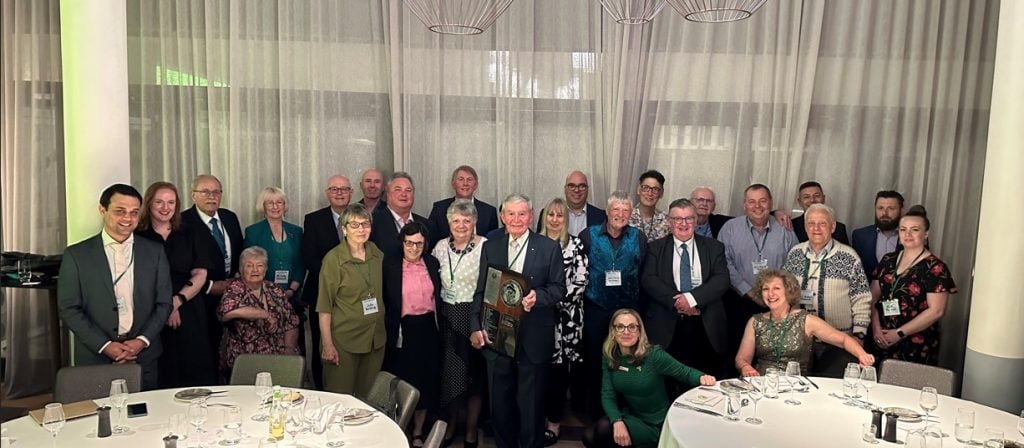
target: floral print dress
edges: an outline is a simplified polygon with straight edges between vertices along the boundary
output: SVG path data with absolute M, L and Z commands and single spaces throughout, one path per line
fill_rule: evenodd
M 569 235 L 569 241 L 563 249 L 563 262 L 567 292 L 566 298 L 558 303 L 558 323 L 555 330 L 555 349 L 552 362 L 558 364 L 565 362 L 577 363 L 582 361 L 581 343 L 582 339 L 583 315 L 582 296 L 587 285 L 588 267 L 587 256 L 583 251 L 580 238 Z
M 952 294 L 958 291 L 946 264 L 932 253 L 909 268 L 900 275 L 896 275 L 899 251 L 885 255 L 875 270 L 872 277 L 878 279 L 882 297 L 874 304 L 882 329 L 896 329 L 910 321 L 922 312 L 928 309 L 927 294 L 946 292 Z M 909 335 L 883 353 L 883 357 L 933 365 L 937 365 L 940 340 L 940 326 L 937 322 L 927 328 L 917 333 Z M 884 315 L 882 302 L 891 298 L 898 300 L 899 314 L 891 316 Z
M 262 287 L 262 298 L 249 289 L 242 280 L 235 278 L 229 283 L 217 311 L 218 318 L 223 319 L 224 315 L 236 309 L 247 307 L 263 309 L 269 312 L 276 322 L 276 327 L 271 331 L 265 320 L 257 320 L 233 319 L 225 323 L 225 330 L 221 345 L 221 355 L 220 359 L 222 372 L 229 374 L 237 357 L 242 354 L 295 354 L 285 352 L 285 333 L 298 327 L 299 320 L 284 295 L 282 290 L 269 281 L 264 281 Z

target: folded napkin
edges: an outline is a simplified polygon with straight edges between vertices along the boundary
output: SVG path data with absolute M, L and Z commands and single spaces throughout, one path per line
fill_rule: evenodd
M 700 391 L 693 395 L 686 398 L 685 401 L 690 403 L 708 407 L 714 407 L 726 397 L 719 393 Z

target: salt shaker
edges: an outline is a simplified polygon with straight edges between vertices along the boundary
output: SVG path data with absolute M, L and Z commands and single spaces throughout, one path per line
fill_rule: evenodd
M 164 448 L 177 448 L 178 435 L 168 435 L 163 438 Z
M 883 440 L 894 443 L 897 442 L 897 434 L 896 427 L 898 416 L 894 413 L 886 413 L 886 425 Z
M 112 435 L 110 413 L 111 407 L 107 406 L 97 407 L 98 424 L 97 431 L 97 438 L 103 438 L 108 437 Z
M 871 411 L 872 413 L 872 423 L 875 428 L 875 435 L 876 439 L 881 439 L 883 435 L 883 430 L 882 419 L 883 411 L 876 409 Z

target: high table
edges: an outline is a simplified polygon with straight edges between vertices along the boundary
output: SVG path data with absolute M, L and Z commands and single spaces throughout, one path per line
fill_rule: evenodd
M 723 418 L 673 406 L 669 408 L 659 443 L 660 448 L 693 447 L 859 447 L 875 446 L 879 448 L 903 446 L 879 440 L 878 445 L 870 445 L 862 440 L 862 424 L 871 422 L 872 414 L 868 410 L 845 405 L 843 400 L 832 397 L 829 392 L 842 396 L 842 379 L 811 378 L 821 389 L 810 388 L 809 393 L 794 393 L 801 405 L 784 404 L 788 392 L 775 399 L 762 399 L 757 402 L 757 416 L 764 420 L 761 425 L 748 424 L 745 419 L 753 414 L 753 406 L 749 405 L 741 409 L 739 422 L 731 422 Z M 1016 428 L 1018 416 L 969 401 L 940 395 L 938 408 L 931 414 L 939 421 L 930 425 L 939 427 L 948 437 L 943 437 L 943 447 L 961 447 L 953 436 L 956 411 L 957 407 L 975 410 L 974 440 L 980 440 L 988 426 L 1002 429 L 1005 439 L 1022 440 Z M 873 404 L 884 408 L 892 406 L 910 409 L 924 414 L 919 405 L 920 390 L 880 384 L 870 390 L 870 399 Z M 910 423 L 899 422 L 898 440 L 905 440 L 908 431 L 924 428 L 924 422 Z M 685 398 L 694 398 L 702 390 L 695 388 L 682 395 L 675 401 L 692 405 Z M 726 401 L 723 400 L 711 409 L 725 414 Z
M 127 425 L 132 431 L 105 438 L 96 438 L 97 420 L 96 415 L 68 421 L 57 437 L 57 446 L 81 448 L 94 447 L 126 448 L 157 447 L 162 446 L 162 439 L 168 432 L 168 420 L 171 415 L 188 412 L 188 403 L 174 401 L 173 394 L 182 389 L 168 389 L 129 394 L 128 403 L 147 402 L 148 416 L 127 419 Z M 343 439 L 346 447 L 370 447 L 391 448 L 408 446 L 406 436 L 394 421 L 378 412 L 370 422 L 358 425 L 345 425 Z M 213 396 L 208 399 L 209 403 L 236 404 L 241 409 L 245 437 L 237 447 L 258 447 L 260 438 L 266 438 L 269 432 L 268 423 L 253 421 L 250 417 L 257 413 L 259 402 L 253 386 L 214 386 L 211 390 L 228 390 L 226 394 Z M 12 448 L 24 447 L 30 448 L 51 446 L 51 435 L 28 415 L 4 424 L 4 437 L 13 438 Z M 318 396 L 324 405 L 339 401 L 347 408 L 373 408 L 352 396 L 318 391 L 292 389 L 308 396 Z M 296 444 L 287 433 L 279 445 L 318 448 L 325 446 L 323 437 L 307 432 L 299 435 Z M 210 405 L 208 409 L 208 418 L 204 428 L 211 432 L 219 431 L 222 425 L 222 410 L 227 407 Z M 178 443 L 179 448 L 194 446 L 192 441 L 186 439 Z M 206 446 L 215 447 L 220 440 L 214 436 Z M 99 404 L 107 404 L 107 399 L 95 400 Z

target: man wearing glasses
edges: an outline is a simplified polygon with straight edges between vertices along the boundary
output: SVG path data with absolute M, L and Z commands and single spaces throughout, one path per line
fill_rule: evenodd
M 219 356 L 222 325 L 218 325 L 216 311 L 220 303 L 220 297 L 223 293 L 230 278 L 234 277 L 238 271 L 239 256 L 243 248 L 243 237 L 239 221 L 236 214 L 229 210 L 221 207 L 223 191 L 221 183 L 214 175 L 203 174 L 196 177 L 192 182 L 191 195 L 194 205 L 180 214 L 183 228 L 192 232 L 199 239 L 199 244 L 207 253 L 207 258 L 214 263 L 207 273 L 207 283 L 202 290 L 209 296 L 206 302 L 210 341 L 215 359 Z
M 342 175 L 333 175 L 328 180 L 324 192 L 329 205 L 306 215 L 303 224 L 304 232 L 301 249 L 303 263 L 306 267 L 308 273 L 302 299 L 303 304 L 308 310 L 309 316 L 312 352 L 311 363 L 314 382 L 318 388 L 322 388 L 322 368 L 321 359 L 315 348 L 320 347 L 320 331 L 318 323 L 318 314 L 315 309 L 319 288 L 319 275 L 324 256 L 341 242 L 342 229 L 338 227 L 340 216 L 348 206 L 353 192 L 349 179 Z M 306 348 L 302 342 L 305 338 L 300 338 L 300 347 L 306 356 Z
M 730 286 L 729 274 L 724 245 L 716 240 L 695 233 L 698 218 L 696 205 L 686 199 L 677 199 L 671 203 L 667 219 L 671 227 L 671 234 L 650 243 L 642 271 L 641 285 L 648 303 L 645 320 L 651 343 L 665 347 L 669 354 L 684 364 L 716 376 L 724 376 L 729 365 L 727 321 L 723 299 Z
M 697 187 L 692 192 L 690 198 L 690 202 L 696 207 L 697 219 L 695 232 L 699 235 L 712 238 L 717 238 L 719 231 L 726 222 L 733 218 L 732 216 L 715 214 L 716 202 L 714 191 L 708 187 Z
M 580 232 L 590 226 L 602 224 L 607 220 L 605 211 L 588 203 L 589 187 L 587 176 L 579 171 L 573 171 L 567 177 L 564 189 L 564 193 L 568 209 L 568 232 L 574 236 L 578 236 Z M 544 209 L 540 214 L 541 221 L 545 215 Z M 537 227 L 541 227 L 539 219 Z
M 665 176 L 656 170 L 649 170 L 640 175 L 637 191 L 638 202 L 633 209 L 629 219 L 629 224 L 643 232 L 650 242 L 670 234 L 670 230 L 666 212 L 657 209 L 657 203 L 662 198 L 664 191 Z

